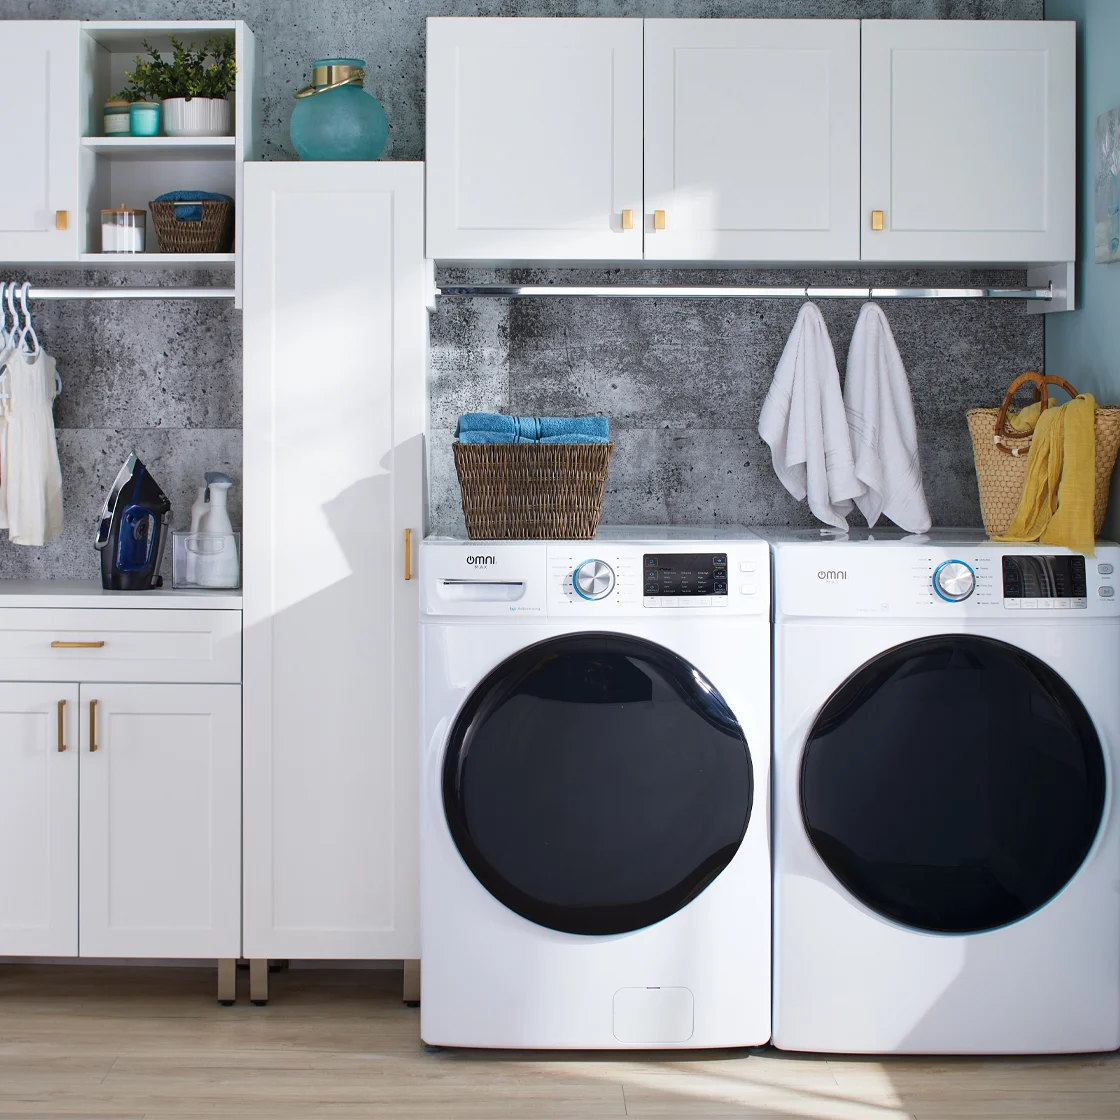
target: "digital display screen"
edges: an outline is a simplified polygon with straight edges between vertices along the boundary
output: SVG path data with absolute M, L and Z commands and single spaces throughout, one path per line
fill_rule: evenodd
M 1083 599 L 1087 597 L 1085 557 L 1080 555 L 1055 555 L 1003 556 L 1003 594 L 1005 598 L 1042 599 L 1064 598 Z
M 727 568 L 727 554 L 645 554 L 643 558 L 643 572 L 644 596 L 672 597 L 695 596 L 724 596 L 728 595 Z

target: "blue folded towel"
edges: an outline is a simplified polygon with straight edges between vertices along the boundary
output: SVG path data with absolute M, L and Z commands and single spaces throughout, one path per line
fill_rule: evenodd
M 233 199 L 223 194 L 201 191 L 178 190 L 165 193 L 157 197 L 154 201 L 168 201 L 178 203 L 199 203 L 205 201 L 224 201 L 234 203 Z M 177 205 L 173 208 L 176 221 L 202 221 L 203 209 L 201 205 Z
M 607 418 L 601 416 L 579 417 L 517 417 L 491 413 L 467 413 L 459 417 L 456 434 L 461 443 L 475 444 L 496 443 L 604 443 L 608 441 L 609 426 Z

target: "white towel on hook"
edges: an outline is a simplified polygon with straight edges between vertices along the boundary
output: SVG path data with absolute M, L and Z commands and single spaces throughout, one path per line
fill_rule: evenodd
M 799 501 L 807 498 L 811 512 L 825 523 L 839 529 L 847 529 L 846 515 L 852 510 L 852 501 L 864 488 L 855 476 L 850 437 L 834 352 L 823 317 L 816 305 L 809 301 L 803 305 L 785 347 L 760 414 L 758 433 L 771 448 L 775 474 L 793 497 Z
M 907 375 L 885 314 L 877 304 L 870 302 L 862 307 L 849 349 L 843 394 L 855 463 L 855 473 L 866 489 L 854 500 L 871 527 L 882 514 L 909 533 L 925 533 L 932 525 L 924 492 L 913 404 Z

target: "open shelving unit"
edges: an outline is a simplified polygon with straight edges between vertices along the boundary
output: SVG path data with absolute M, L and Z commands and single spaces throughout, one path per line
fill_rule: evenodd
M 261 51 L 250 29 L 240 20 L 85 22 L 81 23 L 79 100 L 80 108 L 79 166 L 78 263 L 81 267 L 180 268 L 233 269 L 240 305 L 243 177 L 244 161 L 259 159 Z M 125 70 L 132 70 L 136 56 L 146 54 L 145 41 L 170 58 L 172 37 L 198 45 L 220 33 L 234 35 L 238 76 L 232 99 L 232 135 L 221 137 L 124 137 L 103 135 L 103 102 L 125 86 Z M 104 254 L 100 252 L 100 210 L 122 205 L 147 210 L 154 197 L 173 190 L 203 190 L 227 195 L 235 199 L 235 239 L 232 253 L 161 253 L 150 213 L 147 222 L 147 251 L 143 254 Z

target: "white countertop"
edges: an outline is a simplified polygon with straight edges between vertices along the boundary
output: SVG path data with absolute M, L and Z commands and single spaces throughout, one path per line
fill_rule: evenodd
M 242 599 L 240 590 L 173 589 L 169 587 L 148 591 L 128 592 L 103 590 L 99 580 L 60 580 L 0 579 L 0 607 L 68 608 L 189 609 L 241 610 Z

